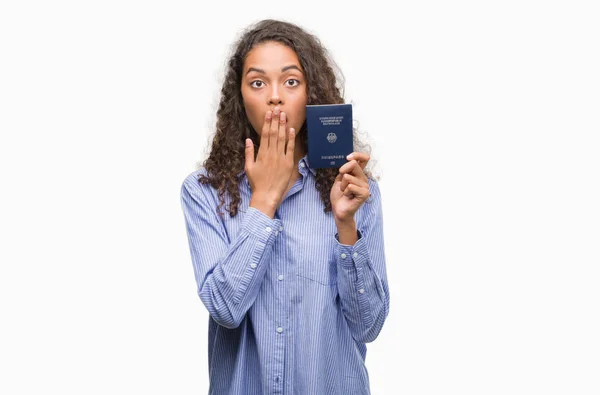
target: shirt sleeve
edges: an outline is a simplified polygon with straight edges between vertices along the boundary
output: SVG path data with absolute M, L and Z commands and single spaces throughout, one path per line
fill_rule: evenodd
M 249 309 L 255 301 L 264 278 L 274 242 L 281 224 L 281 219 L 273 219 L 256 208 L 249 207 L 246 213 L 239 211 L 237 215 L 244 215 L 240 231 L 230 241 L 223 223 L 216 211 L 217 205 L 207 185 L 200 184 L 194 176 L 188 176 L 184 181 L 181 188 L 181 203 L 185 220 L 189 244 L 197 287 L 197 293 L 213 319 L 220 325 L 230 329 L 238 327 Z
M 376 181 L 369 180 L 371 196 L 370 201 L 365 202 L 359 210 L 364 210 L 361 220 L 357 223 L 358 241 L 353 245 L 347 245 L 339 243 L 339 234 L 335 233 L 335 252 L 338 275 L 338 288 L 342 310 L 354 339 L 359 342 L 366 343 L 374 341 L 380 332 L 389 312 L 389 292 L 387 279 L 384 247 L 382 206 L 380 190 Z

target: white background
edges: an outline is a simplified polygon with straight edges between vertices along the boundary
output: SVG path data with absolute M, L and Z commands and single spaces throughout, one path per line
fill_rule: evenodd
M 121 0 L 117 1 L 7 1 L 0 6 L 0 128 L 1 214 L 0 283 L 0 394 L 207 394 L 207 313 L 197 295 L 179 196 L 182 181 L 206 155 L 209 136 L 212 132 L 226 56 L 239 32 L 249 24 L 268 17 L 295 22 L 320 37 L 346 76 L 346 100 L 354 103 L 355 117 L 372 141 L 375 172 L 381 176 L 391 311 L 379 338 L 368 346 L 367 362 L 373 394 L 600 394 L 600 185 L 600 41 L 599 14 L 590 1 L 417 1 L 387 5 L 376 1 L 330 4 L 323 2 L 214 2 Z

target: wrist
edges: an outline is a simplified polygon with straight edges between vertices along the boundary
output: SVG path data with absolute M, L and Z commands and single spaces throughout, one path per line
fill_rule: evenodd
M 352 219 L 344 221 L 336 221 L 336 225 L 338 233 L 338 243 L 346 245 L 354 245 L 358 240 L 358 236 L 357 227 L 353 217 Z
M 337 227 L 347 228 L 356 227 L 356 223 L 354 217 L 352 216 L 353 217 L 343 218 L 334 218 Z
M 250 201 L 249 206 L 257 209 L 261 211 L 267 215 L 271 218 L 273 218 L 276 210 L 278 206 L 276 199 L 270 198 L 266 196 L 262 195 L 253 195 Z

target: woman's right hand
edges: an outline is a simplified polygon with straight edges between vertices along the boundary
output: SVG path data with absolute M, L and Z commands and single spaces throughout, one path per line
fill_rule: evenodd
M 260 138 L 260 143 L 256 159 L 254 157 L 254 147 L 251 139 L 246 139 L 245 158 L 245 170 L 252 192 L 250 206 L 258 209 L 273 218 L 276 210 L 281 203 L 287 190 L 294 168 L 294 158 L 295 132 L 293 128 L 286 130 L 287 124 L 286 114 L 283 112 L 279 113 L 279 107 L 275 107 L 274 112 L 268 111 L 266 115 Z M 288 141 L 286 149 L 286 136 Z

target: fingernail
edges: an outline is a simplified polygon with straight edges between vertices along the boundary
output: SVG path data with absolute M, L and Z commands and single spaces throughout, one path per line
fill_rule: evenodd
M 354 155 L 353 154 L 349 154 L 347 157 L 348 161 L 349 160 L 353 159 Z
M 281 112 L 280 115 L 280 120 L 283 121 L 287 118 L 285 118 L 285 113 L 283 112 Z
M 268 111 L 266 115 L 267 119 L 271 119 L 272 115 L 271 111 Z
M 250 139 L 247 139 L 245 140 L 246 146 L 247 147 L 251 146 L 250 145 Z
M 280 111 L 279 107 L 277 107 L 273 110 L 275 111 L 273 112 L 275 116 L 279 115 L 279 111 Z

